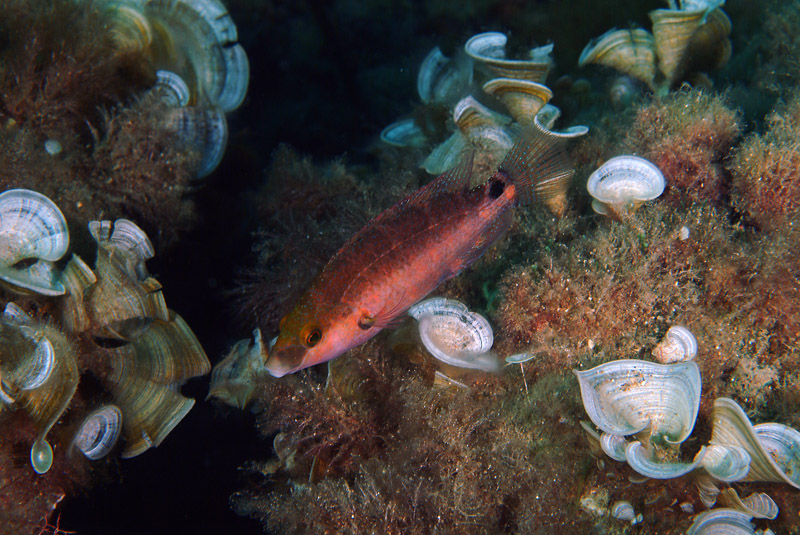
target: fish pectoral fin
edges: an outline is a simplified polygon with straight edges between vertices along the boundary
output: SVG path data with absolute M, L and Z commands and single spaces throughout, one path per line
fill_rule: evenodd
M 387 328 L 395 328 L 400 326 L 405 320 L 405 313 L 409 307 L 402 295 L 393 295 L 393 298 L 388 301 L 382 310 L 375 314 L 371 314 L 368 312 L 364 312 L 359 320 L 358 324 L 361 329 L 366 330 L 375 327 L 380 329 Z

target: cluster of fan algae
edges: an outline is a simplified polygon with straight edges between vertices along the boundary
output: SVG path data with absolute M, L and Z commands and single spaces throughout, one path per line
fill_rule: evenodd
M 148 273 L 144 262 L 155 254 L 146 233 L 128 220 L 90 222 L 89 230 L 98 250 L 92 269 L 76 254 L 68 253 L 69 233 L 59 209 L 43 195 L 27 190 L 9 190 L 0 195 L 0 254 L 3 263 L 0 302 L 5 309 L 0 320 L 0 457 L 2 461 L 2 495 L 0 515 L 5 525 L 22 533 L 42 524 L 65 495 L 73 493 L 113 470 L 116 459 L 134 457 L 161 443 L 190 410 L 195 401 L 180 395 L 179 388 L 187 379 L 208 373 L 210 364 L 196 337 L 180 316 L 166 307 L 160 284 Z

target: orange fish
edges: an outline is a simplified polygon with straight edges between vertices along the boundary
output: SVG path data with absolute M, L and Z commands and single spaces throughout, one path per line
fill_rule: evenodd
M 455 276 L 482 255 L 510 225 L 514 207 L 538 198 L 546 200 L 563 193 L 573 172 L 566 158 L 563 138 L 534 125 L 523 133 L 492 177 L 479 186 L 471 187 L 472 156 L 399 202 L 375 218 L 349 240 L 328 263 L 289 313 L 280 321 L 280 332 L 265 364 L 272 375 L 278 377 L 333 359 L 373 337 L 384 328 L 401 322 L 406 311 L 445 281 Z

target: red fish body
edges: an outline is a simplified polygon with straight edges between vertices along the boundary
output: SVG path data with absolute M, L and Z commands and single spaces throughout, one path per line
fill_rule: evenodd
M 396 322 L 410 307 L 477 259 L 510 225 L 513 207 L 538 197 L 546 198 L 563 192 L 572 173 L 564 154 L 562 138 L 537 128 L 524 133 L 492 177 L 477 187 L 470 188 L 471 158 L 405 198 L 375 218 L 345 244 L 326 266 L 288 315 L 281 320 L 280 332 L 266 363 L 271 374 L 278 377 L 334 358 L 373 337 L 382 329 Z

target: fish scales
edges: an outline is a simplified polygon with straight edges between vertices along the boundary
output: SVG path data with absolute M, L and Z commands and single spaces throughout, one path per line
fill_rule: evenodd
M 510 224 L 514 206 L 561 190 L 572 174 L 563 151 L 563 139 L 536 128 L 522 134 L 496 173 L 480 186 L 469 187 L 472 165 L 471 157 L 373 219 L 336 253 L 289 314 L 281 320 L 280 332 L 267 360 L 267 367 L 274 376 L 281 376 L 334 358 L 374 336 L 382 329 L 396 323 L 411 306 L 480 257 Z
M 347 307 L 361 307 L 375 316 L 387 308 L 403 311 L 436 288 L 441 282 L 455 275 L 469 263 L 469 254 L 501 213 L 513 207 L 513 187 L 499 199 L 488 198 L 485 185 L 471 190 L 465 190 L 459 193 L 445 191 L 433 194 L 425 206 L 411 206 L 365 228 L 332 259 L 310 290 L 310 297 L 321 304 L 338 303 Z

